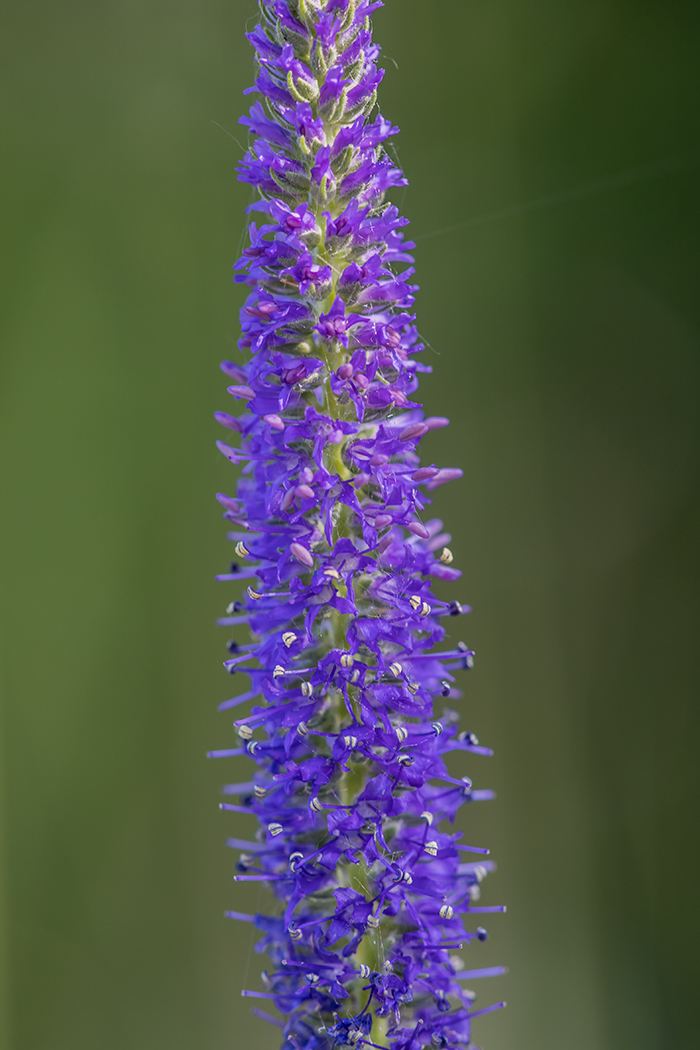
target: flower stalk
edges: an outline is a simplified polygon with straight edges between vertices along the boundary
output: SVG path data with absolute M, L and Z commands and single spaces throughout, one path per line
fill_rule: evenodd
M 212 757 L 250 756 L 256 764 L 251 781 L 223 787 L 240 802 L 221 806 L 258 819 L 251 840 L 228 840 L 240 852 L 236 880 L 268 882 L 278 902 L 271 915 L 226 914 L 260 929 L 259 951 L 267 952 L 272 965 L 244 995 L 271 1000 L 283 1022 L 255 1007 L 257 1015 L 283 1027 L 283 1050 L 327 1050 L 340 1045 L 416 1050 L 421 1047 L 470 1047 L 474 994 L 462 986 L 461 975 L 492 976 L 504 969 L 467 970 L 457 951 L 487 934 L 471 920 L 490 861 L 463 859 L 464 850 L 485 855 L 489 850 L 465 846 L 449 826 L 462 805 L 493 796 L 447 768 L 447 754 L 491 755 L 471 733 L 460 731 L 455 710 L 433 711 L 438 698 L 459 699 L 455 673 L 471 668 L 474 655 L 463 642 L 445 649 L 446 627 L 469 607 L 435 598 L 431 581 L 459 579 L 440 520 L 425 518 L 432 490 L 462 475 L 460 469 L 421 465 L 417 449 L 422 436 L 449 421 L 425 416 L 415 396 L 423 347 L 415 325 L 412 244 L 403 238 L 404 220 L 384 196 L 407 181 L 388 153 L 387 142 L 398 131 L 376 111 L 379 48 L 372 41 L 370 15 L 380 4 L 371 0 L 260 0 L 261 23 L 248 35 L 258 57 L 255 90 L 263 96 L 242 120 L 253 137 L 238 174 L 256 190 L 248 240 L 234 278 L 249 288 L 242 314 L 241 363 L 223 362 L 231 396 L 245 403 L 243 414 L 215 413 L 240 443 L 217 442 L 222 453 L 242 470 L 235 498 L 219 494 L 238 559 L 219 580 L 246 582 L 242 599 L 231 601 L 221 625 L 249 628 L 251 643 L 230 642 L 226 670 L 247 674 L 251 688 L 219 706 L 224 710 L 252 702 L 251 711 L 235 720 L 241 746 L 211 752 Z

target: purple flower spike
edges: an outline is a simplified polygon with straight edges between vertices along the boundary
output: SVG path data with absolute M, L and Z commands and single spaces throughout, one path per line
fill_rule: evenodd
M 466 775 L 465 760 L 492 753 L 470 732 L 460 731 L 457 714 L 441 701 L 461 697 L 455 677 L 473 666 L 473 653 L 464 642 L 445 643 L 446 630 L 470 607 L 432 595 L 432 578 L 454 583 L 459 577 L 441 521 L 428 517 L 429 492 L 463 473 L 451 466 L 421 465 L 416 448 L 426 433 L 449 423 L 443 416 L 425 418 L 416 396 L 423 347 L 415 326 L 411 258 L 397 207 L 384 202 L 386 192 L 406 182 L 384 146 L 397 129 L 375 111 L 379 49 L 372 41 L 369 19 L 377 0 L 260 0 L 261 23 L 248 35 L 259 60 L 255 88 L 263 97 L 243 120 L 253 140 L 238 172 L 258 193 L 236 279 L 250 289 L 241 317 L 241 363 L 222 363 L 240 414 L 215 413 L 234 445 L 217 442 L 224 456 L 243 468 L 235 497 L 219 494 L 237 559 L 218 579 L 243 585 L 219 623 L 247 627 L 250 640 L 228 641 L 227 672 L 247 675 L 251 688 L 219 706 L 243 711 L 234 723 L 240 742 L 209 754 L 213 757 L 249 757 L 256 768 L 225 787 L 223 809 L 256 817 L 258 827 L 227 843 L 240 851 L 235 880 L 267 883 L 275 897 L 270 914 L 225 913 L 256 928 L 271 964 L 244 996 L 266 999 L 282 1020 L 255 1006 L 254 1015 L 283 1029 L 283 1050 L 331 1050 L 339 1046 L 409 1049 L 471 1047 L 471 1018 L 506 1005 L 500 1002 L 477 1010 L 461 979 L 496 976 L 503 967 L 479 967 L 475 954 L 487 933 L 474 916 L 504 908 L 479 906 L 480 884 L 494 865 L 482 846 L 467 846 L 451 827 L 460 806 L 494 796 Z

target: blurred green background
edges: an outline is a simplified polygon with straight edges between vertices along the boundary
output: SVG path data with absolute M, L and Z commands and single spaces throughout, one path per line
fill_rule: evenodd
M 507 917 L 494 917 L 477 961 L 509 963 L 508 977 L 479 984 L 481 1006 L 506 996 L 509 1008 L 474 1025 L 485 1050 L 684 1050 L 696 1045 L 699 918 L 697 635 L 700 435 L 698 431 L 700 8 L 689 0 L 389 0 L 374 25 L 388 61 L 381 108 L 403 130 L 396 147 L 412 184 L 399 200 L 418 239 L 419 318 L 436 372 L 422 387 L 428 411 L 453 417 L 450 429 L 430 435 L 429 457 L 465 468 L 466 480 L 440 491 L 436 502 L 466 577 L 453 593 L 476 608 L 459 630 L 479 654 L 463 703 L 465 721 L 497 754 L 472 772 L 499 797 L 468 815 L 470 833 L 491 844 L 500 869 L 485 885 L 485 900 L 510 905 Z M 214 711 L 232 685 L 221 669 L 224 637 L 213 622 L 230 596 L 212 583 L 230 555 L 212 492 L 232 485 L 229 465 L 216 457 L 213 409 L 228 407 L 218 360 L 234 353 L 240 293 L 230 282 L 249 192 L 234 181 L 240 149 L 212 120 L 245 142 L 237 123 L 253 63 L 242 32 L 255 13 L 253 0 L 9 0 L 2 14 L 2 360 L 0 364 L 2 512 L 2 709 L 0 1043 L 9 1050 L 273 1050 L 277 1034 L 250 1015 L 238 989 L 260 985 L 248 929 L 223 921 L 223 908 L 255 909 L 257 896 L 232 884 L 234 856 L 222 846 L 226 833 L 248 834 L 247 818 L 217 812 L 218 784 L 239 774 L 202 756 L 232 739 L 231 718 Z M 472 218 L 460 231 L 435 232 Z

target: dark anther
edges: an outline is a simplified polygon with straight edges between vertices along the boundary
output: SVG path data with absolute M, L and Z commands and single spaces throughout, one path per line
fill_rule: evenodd
M 446 697 L 450 695 L 451 687 L 451 683 L 446 680 L 442 680 L 440 684 L 441 684 L 441 688 L 442 696 Z
M 487 939 L 488 935 L 486 929 L 482 927 L 478 927 L 476 932 L 479 940 L 483 942 Z
M 229 570 L 231 574 L 236 574 L 239 570 L 239 565 L 236 563 L 231 562 Z
M 449 603 L 449 615 L 456 616 L 462 614 L 463 610 L 462 606 L 458 601 L 453 601 Z
M 231 654 L 236 653 L 239 649 L 238 643 L 232 639 L 226 643 L 226 648 Z

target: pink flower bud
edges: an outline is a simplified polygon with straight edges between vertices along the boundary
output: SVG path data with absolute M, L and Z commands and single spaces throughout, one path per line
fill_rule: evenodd
M 274 414 L 266 414 L 262 419 L 274 429 L 280 431 L 284 430 L 285 424 L 279 415 L 272 413 Z
M 406 527 L 413 534 L 425 539 L 429 538 L 429 531 L 426 526 L 419 522 L 411 522 Z
M 241 367 L 230 361 L 223 361 L 220 365 L 221 370 L 232 379 L 240 383 L 245 383 L 247 380 L 247 376 L 245 372 Z
M 255 395 L 252 389 L 246 385 L 234 385 L 228 387 L 228 393 L 232 395 L 235 398 L 248 400 L 253 399 Z
M 238 501 L 222 493 L 217 493 L 216 498 L 222 506 L 223 506 L 228 510 L 234 513 L 239 513 L 241 510 L 241 506 Z
M 240 424 L 237 418 L 227 413 L 221 412 L 215 412 L 214 417 L 218 423 L 228 428 L 240 433 L 241 429 Z
M 399 434 L 399 439 L 402 441 L 407 441 L 416 439 L 427 433 L 428 427 L 423 423 L 413 423 L 403 428 Z
M 302 564 L 307 567 L 312 567 L 314 563 L 313 558 L 309 550 L 302 545 L 296 542 L 295 542 L 290 545 L 290 553 Z

